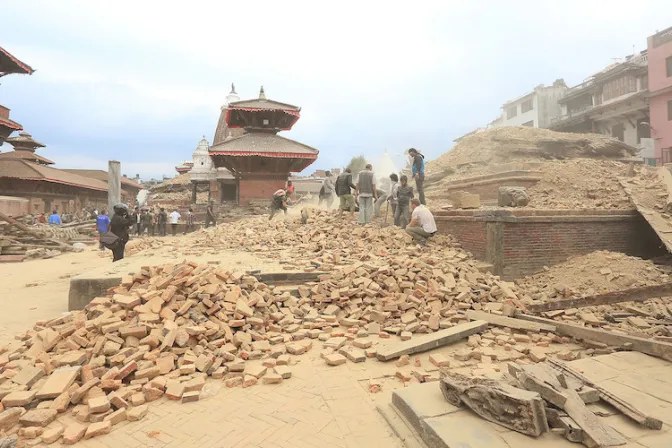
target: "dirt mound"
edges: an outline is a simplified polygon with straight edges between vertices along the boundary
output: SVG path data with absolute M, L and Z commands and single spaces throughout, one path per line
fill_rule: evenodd
M 516 282 L 520 287 L 532 295 L 532 299 L 543 300 L 567 297 L 573 295 L 590 295 L 655 284 L 663 283 L 670 280 L 668 274 L 649 261 L 619 253 L 604 251 L 597 251 L 587 255 L 574 257 L 563 263 L 556 265 L 541 273 L 521 279 Z
M 493 164 L 510 162 L 516 159 L 562 159 L 580 157 L 604 157 L 615 158 L 628 157 L 636 154 L 637 149 L 626 144 L 614 138 L 596 134 L 582 134 L 557 132 L 545 129 L 526 127 L 503 127 L 492 129 L 466 137 L 450 150 L 437 159 L 427 163 L 427 169 L 428 175 L 445 169 L 469 163 Z

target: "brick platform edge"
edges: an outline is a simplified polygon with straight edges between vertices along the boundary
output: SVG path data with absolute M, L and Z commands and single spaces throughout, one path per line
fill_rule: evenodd
M 493 264 L 493 272 L 508 280 L 535 273 L 544 267 L 560 263 L 573 256 L 586 254 L 598 250 L 608 250 L 645 258 L 663 254 L 665 250 L 656 234 L 636 210 L 538 210 L 492 209 L 488 210 L 472 210 L 436 211 L 434 214 L 439 232 L 454 235 L 466 250 L 470 251 L 475 258 Z

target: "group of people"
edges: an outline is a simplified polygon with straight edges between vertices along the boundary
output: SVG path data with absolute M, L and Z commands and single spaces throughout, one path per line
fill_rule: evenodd
M 158 233 L 159 236 L 166 236 L 167 230 L 167 224 L 170 223 L 171 229 L 171 234 L 175 237 L 182 216 L 175 208 L 169 215 L 164 208 L 160 208 L 158 212 L 147 208 L 140 209 L 137 206 L 134 211 L 130 216 L 132 220 L 132 225 L 134 226 L 136 235 L 143 235 L 146 231 L 148 235 L 154 236 Z M 188 233 L 195 230 L 195 223 L 193 209 L 190 208 L 186 215 L 186 224 L 184 230 L 184 234 Z

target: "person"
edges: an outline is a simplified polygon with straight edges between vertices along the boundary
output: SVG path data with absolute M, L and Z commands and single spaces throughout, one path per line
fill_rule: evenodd
M 157 216 L 157 220 L 159 235 L 162 236 L 166 236 L 167 215 L 164 208 L 160 208 L 160 210 Z
M 46 224 L 47 223 L 47 219 L 45 214 L 43 213 L 41 213 L 38 219 L 38 222 L 42 224 Z
M 156 235 L 155 234 L 156 222 L 155 223 L 156 217 L 156 213 L 155 215 L 154 209 L 150 208 L 147 212 L 148 230 L 148 234 L 152 236 Z
M 141 231 L 141 215 L 139 207 L 135 207 L 134 212 L 132 215 L 132 219 L 134 224 L 135 224 L 136 235 L 140 235 Z
M 62 220 L 60 215 L 58 214 L 56 210 L 53 210 L 51 215 L 48 220 L 49 225 L 60 225 L 62 224 Z
M 346 168 L 343 173 L 338 176 L 335 183 L 335 192 L 339 199 L 340 203 L 339 204 L 340 214 L 342 217 L 344 210 L 350 210 L 351 220 L 354 216 L 355 206 L 354 198 L 351 191 L 356 188 L 352 181 L 351 168 Z
M 269 217 L 269 222 L 279 210 L 283 210 L 285 215 L 287 215 L 287 206 L 289 191 L 284 190 L 280 189 L 275 192 L 272 199 L 271 208 L 271 213 Z
M 373 212 L 373 203 L 377 198 L 377 193 L 375 177 L 371 164 L 367 164 L 364 170 L 359 173 L 357 182 L 355 195 L 359 202 L 359 223 L 365 225 L 370 222 Z
M 120 203 L 113 207 L 114 214 L 111 220 L 109 228 L 111 232 L 119 238 L 117 245 L 112 249 L 113 255 L 113 263 L 124 258 L 125 246 L 129 239 L 129 230 L 135 223 L 129 215 L 129 209 L 127 205 Z
M 413 188 L 408 185 L 408 180 L 406 175 L 402 175 L 400 178 L 400 184 L 397 188 L 396 198 L 397 204 L 394 216 L 394 225 L 405 229 L 410 219 L 410 200 L 414 198 Z
M 181 216 L 181 215 L 175 208 L 170 214 L 171 232 L 172 236 L 176 236 L 177 229 L 179 220 Z
M 416 148 L 410 148 L 408 152 L 412 159 L 412 174 L 415 181 L 418 194 L 420 202 L 424 205 L 426 205 L 424 190 L 425 169 L 424 160 L 424 156 L 418 152 Z
M 141 218 L 141 230 L 140 235 L 144 235 L 146 229 L 148 236 L 151 232 L 150 230 L 152 226 L 152 216 L 149 212 L 149 210 L 145 208 L 146 209 L 142 209 Z
M 330 209 L 332 204 L 333 204 L 335 187 L 331 172 L 330 171 L 326 171 L 321 191 L 321 195 L 319 200 L 318 207 L 320 206 L 322 202 L 326 202 L 327 209 Z
M 389 189 L 389 179 L 380 178 L 377 185 L 377 189 L 378 197 L 374 205 L 374 215 L 377 219 L 381 217 L 381 208 L 383 204 L 387 202 L 388 195 Z
M 191 232 L 195 230 L 195 226 L 194 221 L 195 221 L 195 217 L 193 213 L 193 209 L 189 208 L 186 219 L 186 224 L 184 232 L 185 236 L 188 232 Z
M 413 240 L 423 245 L 425 245 L 428 239 L 434 235 L 437 231 L 435 220 L 430 210 L 416 198 L 411 200 L 411 206 L 412 212 L 410 225 L 406 228 L 406 232 L 413 237 Z
M 295 193 L 295 187 L 292 182 L 293 181 L 287 180 L 285 189 L 289 198 L 293 198 Z
M 392 209 L 392 215 L 394 218 L 397 204 L 397 192 L 399 185 L 399 179 L 397 173 L 392 173 L 389 177 L 390 181 L 390 185 L 387 197 L 387 201 L 388 201 Z
M 106 211 L 102 209 L 102 212 L 98 215 L 96 219 L 96 223 L 97 229 L 99 233 L 99 239 L 104 234 L 109 231 L 110 221 Z M 104 251 L 104 247 L 101 240 L 99 246 L 99 250 Z
M 205 228 L 209 227 L 210 222 L 211 223 L 215 226 L 216 226 L 216 216 L 214 210 L 213 203 L 214 202 L 210 201 L 206 209 L 206 215 Z

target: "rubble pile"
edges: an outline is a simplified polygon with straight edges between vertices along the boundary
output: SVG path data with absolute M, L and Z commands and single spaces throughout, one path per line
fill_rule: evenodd
M 163 202 L 174 203 L 178 201 L 181 202 L 190 203 L 192 198 L 192 191 L 193 185 L 191 182 L 189 173 L 177 175 L 173 178 L 158 184 L 151 187 L 148 198 L 147 203 L 153 206 L 163 207 Z M 209 195 L 209 184 L 199 184 L 197 187 L 197 203 L 207 203 Z
M 435 160 L 427 162 L 426 193 L 436 207 L 451 204 L 445 192 L 449 183 L 473 177 L 511 172 L 513 177 L 528 177 L 539 182 L 528 188 L 530 200 L 528 208 L 570 208 L 633 209 L 632 205 L 620 181 L 625 176 L 631 174 L 630 170 L 642 171 L 643 167 L 631 168 L 631 158 L 638 150 L 615 139 L 603 135 L 563 133 L 527 127 L 504 127 L 481 132 L 465 138 L 449 151 Z
M 50 258 L 59 255 L 64 251 L 72 251 L 76 249 L 72 246 L 48 237 L 43 234 L 25 226 L 10 218 L 5 221 L 0 216 L 0 255 L 5 256 L 17 256 L 27 258 Z

